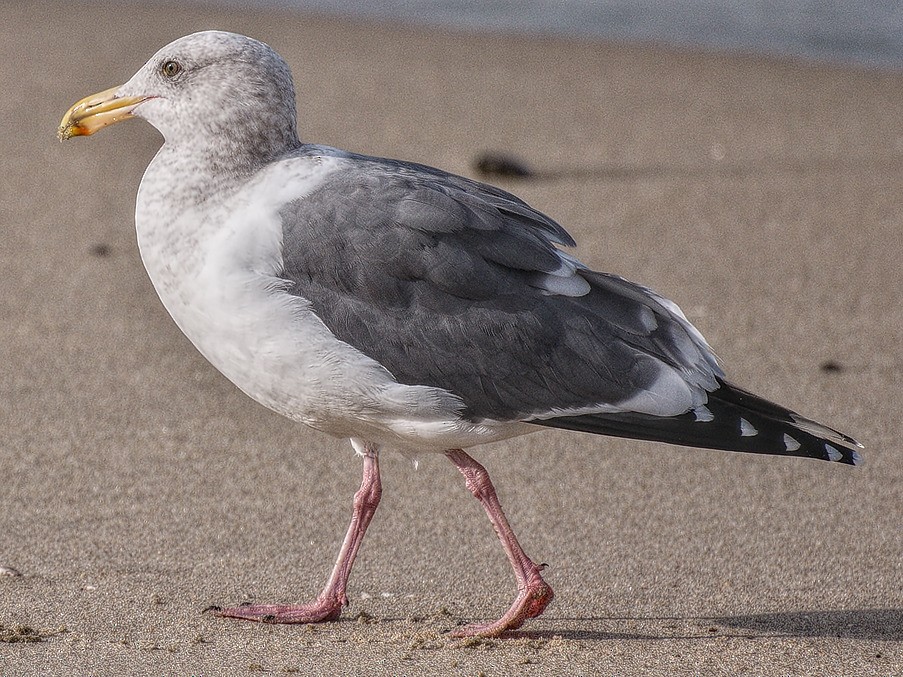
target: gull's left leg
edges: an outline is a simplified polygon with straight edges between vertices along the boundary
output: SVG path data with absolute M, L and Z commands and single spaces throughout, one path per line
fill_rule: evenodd
M 347 605 L 346 586 L 356 556 L 367 528 L 379 504 L 381 491 L 377 446 L 352 440 L 357 451 L 363 455 L 363 474 L 361 486 L 354 496 L 352 519 L 333 570 L 324 589 L 313 602 L 300 605 L 243 605 L 227 608 L 212 607 L 207 610 L 217 616 L 271 623 L 312 623 L 337 619 L 343 607 Z
M 454 636 L 465 637 L 469 636 L 492 637 L 520 627 L 526 619 L 539 616 L 553 598 L 553 591 L 540 575 L 543 566 L 535 563 L 525 554 L 504 514 L 492 482 L 485 468 L 461 449 L 445 451 L 447 456 L 464 476 L 467 487 L 483 506 L 505 550 L 517 581 L 518 594 L 509 610 L 499 619 L 490 623 L 469 625 L 452 632 Z

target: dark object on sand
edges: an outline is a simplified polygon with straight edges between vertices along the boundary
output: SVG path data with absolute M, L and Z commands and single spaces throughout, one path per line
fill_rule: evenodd
M 474 160 L 473 167 L 481 175 L 488 178 L 494 177 L 507 178 L 530 178 L 535 177 L 535 172 L 527 166 L 525 162 L 511 155 L 503 153 L 489 151 L 482 154 Z

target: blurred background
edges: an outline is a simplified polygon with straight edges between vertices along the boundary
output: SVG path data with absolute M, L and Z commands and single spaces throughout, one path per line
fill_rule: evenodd
M 336 16 L 407 22 L 421 25 L 462 27 L 479 31 L 497 31 L 595 38 L 621 42 L 644 43 L 792 57 L 807 60 L 836 62 L 867 67 L 903 69 L 903 4 L 895 0 L 498 0 L 386 0 L 364 3 L 354 0 L 195 0 L 195 4 L 239 8 L 270 7 Z

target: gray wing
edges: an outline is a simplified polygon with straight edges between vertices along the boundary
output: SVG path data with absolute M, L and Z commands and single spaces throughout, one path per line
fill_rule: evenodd
M 705 342 L 670 302 L 619 277 L 589 271 L 554 245 L 573 245 L 573 240 L 557 223 L 500 189 L 420 165 L 360 156 L 345 156 L 342 169 L 329 176 L 314 192 L 282 208 L 284 273 L 290 293 L 306 297 L 322 320 L 336 336 L 385 366 L 401 384 L 439 386 L 461 397 L 470 419 L 521 420 L 549 417 L 563 411 L 611 410 L 655 387 L 666 365 L 697 389 L 713 389 L 719 370 Z M 653 393 L 668 414 L 667 392 Z

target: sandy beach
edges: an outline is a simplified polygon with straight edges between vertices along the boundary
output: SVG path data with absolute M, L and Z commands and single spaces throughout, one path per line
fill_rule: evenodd
M 502 37 L 339 21 L 284 13 L 0 0 L 0 53 L 3 169 L 0 179 L 0 565 L 22 575 L 0 575 L 0 675 L 516 674 L 903 675 L 903 445 L 900 384 L 903 380 L 903 75 L 771 60 L 517 36 Z M 132 214 L 139 180 L 162 139 L 150 126 L 136 121 L 61 145 L 54 134 L 64 110 L 85 95 L 122 83 L 158 48 L 180 35 L 210 27 L 246 33 L 276 47 L 294 70 L 303 138 L 362 152 L 413 160 L 474 177 L 473 160 L 487 150 L 511 153 L 536 170 L 536 178 L 496 180 L 563 224 L 580 244 L 575 253 L 588 264 L 649 285 L 678 302 L 719 354 L 732 381 L 856 437 L 866 445 L 864 467 L 691 449 L 550 431 L 478 449 L 527 552 L 543 563 L 557 597 L 545 615 L 508 639 L 465 642 L 447 636 L 457 624 L 498 616 L 515 593 L 508 565 L 483 512 L 444 457 L 423 457 L 418 468 L 398 454 L 383 454 L 383 500 L 350 580 L 351 603 L 339 622 L 317 626 L 273 626 L 220 620 L 201 613 L 211 603 L 302 601 L 320 590 L 343 536 L 361 469 L 348 444 L 293 424 L 247 399 L 200 356 L 164 311 L 140 263 Z

